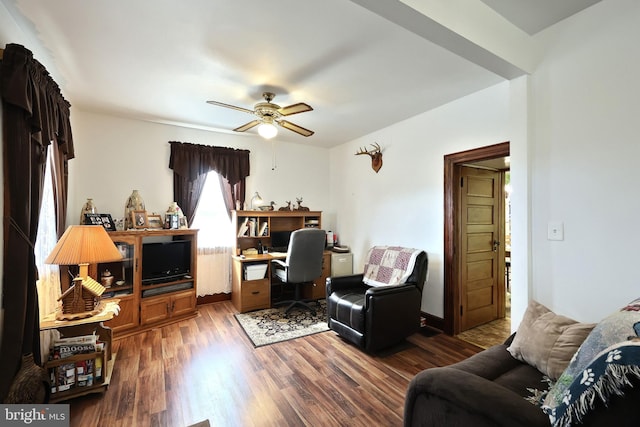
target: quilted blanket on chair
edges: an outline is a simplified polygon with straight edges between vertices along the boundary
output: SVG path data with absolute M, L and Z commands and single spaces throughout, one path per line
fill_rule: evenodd
M 363 282 L 370 286 L 384 286 L 404 284 L 413 271 L 416 259 L 421 250 L 412 248 L 407 248 L 396 246 L 374 246 L 369 251 L 365 260 L 364 275 Z

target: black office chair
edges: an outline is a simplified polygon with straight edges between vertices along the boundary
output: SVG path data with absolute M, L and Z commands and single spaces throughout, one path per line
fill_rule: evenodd
M 289 304 L 284 313 L 287 314 L 296 306 L 300 306 L 310 310 L 315 316 L 315 311 L 307 302 L 310 300 L 303 300 L 301 296 L 302 285 L 311 283 L 322 275 L 323 252 L 325 247 L 326 235 L 325 231 L 312 228 L 295 230 L 291 235 L 286 260 L 272 260 L 272 275 L 284 283 L 295 285 L 294 299 L 277 302 L 275 305 L 282 305 Z

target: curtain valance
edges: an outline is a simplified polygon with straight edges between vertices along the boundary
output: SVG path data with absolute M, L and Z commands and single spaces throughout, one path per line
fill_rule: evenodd
M 170 141 L 171 147 L 171 152 L 169 166 L 175 173 L 190 181 L 194 181 L 198 176 L 203 175 L 213 170 L 228 180 L 229 184 L 233 186 L 250 175 L 249 150 L 236 149 Z
M 25 112 L 26 121 L 30 127 L 30 131 L 33 139 L 46 147 L 52 141 L 56 141 L 59 149 L 67 160 L 74 158 L 73 138 L 70 123 L 70 104 L 62 95 L 59 87 L 42 64 L 35 60 L 31 51 L 18 44 L 7 44 L 3 54 L 3 69 L 1 81 L 1 91 L 4 102 L 16 106 Z

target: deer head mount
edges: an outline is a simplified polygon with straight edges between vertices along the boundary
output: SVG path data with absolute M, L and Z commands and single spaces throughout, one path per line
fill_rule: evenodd
M 370 150 L 365 150 L 364 147 L 360 149 L 361 150 L 354 155 L 359 155 L 366 154 L 370 156 L 372 161 L 371 165 L 373 169 L 377 174 L 382 166 L 383 162 L 382 157 L 382 152 L 379 144 L 375 143 L 370 145 L 374 148 Z

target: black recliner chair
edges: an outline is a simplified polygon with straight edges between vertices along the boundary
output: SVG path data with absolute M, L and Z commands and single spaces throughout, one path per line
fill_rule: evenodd
M 331 277 L 327 279 L 327 307 L 328 327 L 342 337 L 368 352 L 373 353 L 401 342 L 407 337 L 420 329 L 420 323 L 422 291 L 426 279 L 428 267 L 428 254 L 422 250 L 416 258 L 413 270 L 404 284 L 387 286 L 369 286 L 363 282 L 364 274 L 359 274 L 340 277 Z

